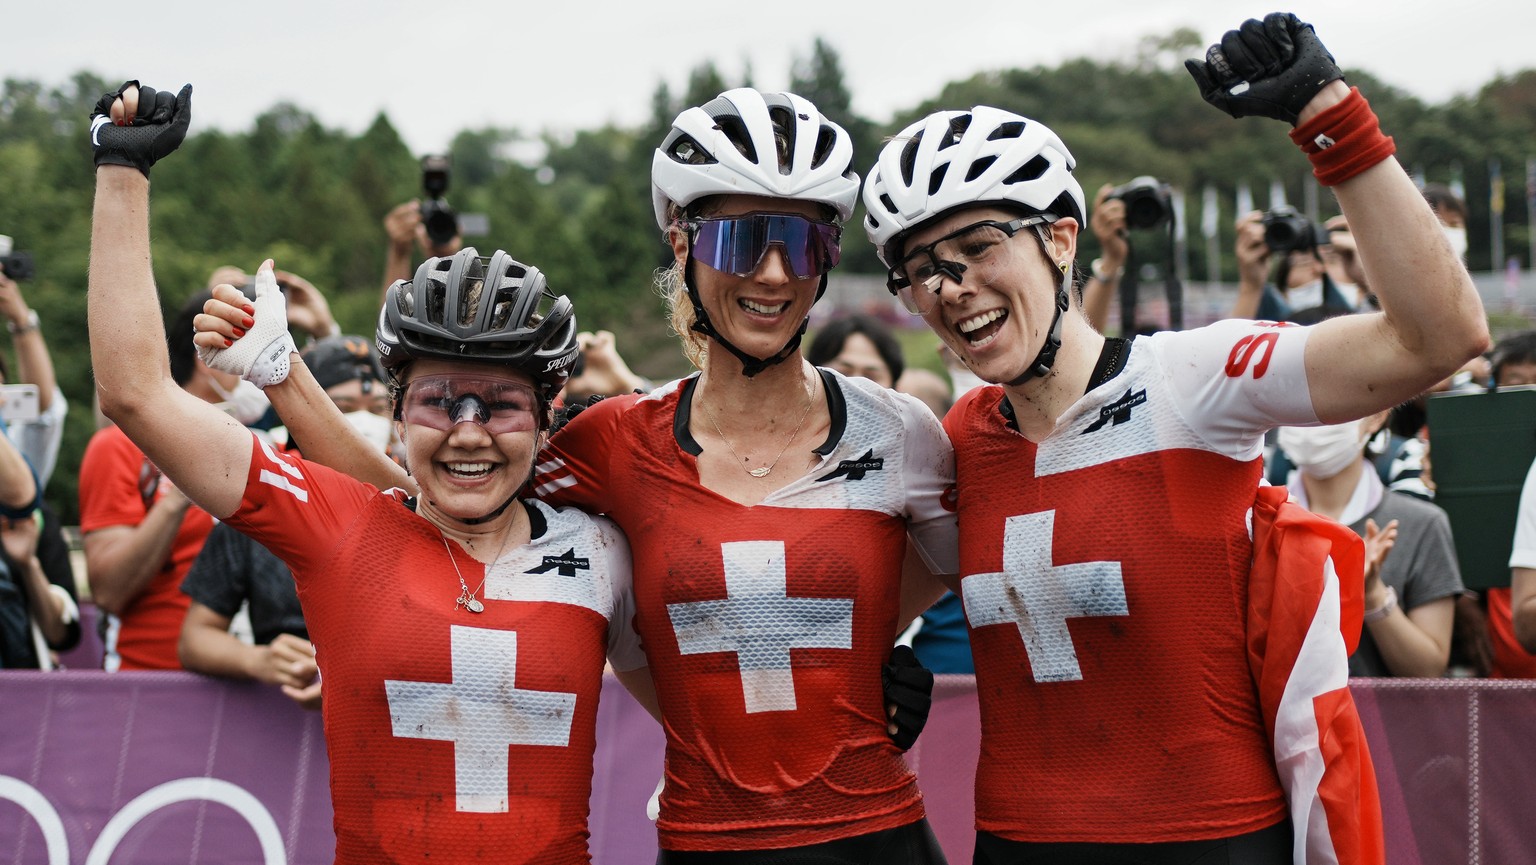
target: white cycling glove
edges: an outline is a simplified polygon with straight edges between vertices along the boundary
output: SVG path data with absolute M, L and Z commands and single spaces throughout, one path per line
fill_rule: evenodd
M 287 378 L 290 366 L 290 354 L 298 350 L 287 328 L 286 300 L 278 286 L 272 268 L 264 264 L 255 276 L 255 324 L 230 347 L 222 349 L 198 348 L 199 355 L 210 368 L 238 375 L 260 388 L 280 383 Z

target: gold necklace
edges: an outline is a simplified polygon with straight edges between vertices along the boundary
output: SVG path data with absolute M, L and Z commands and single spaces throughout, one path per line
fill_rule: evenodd
M 455 609 L 462 607 L 473 613 L 480 613 L 484 611 L 484 604 L 475 596 L 484 586 L 489 574 L 489 564 L 486 570 L 486 575 L 473 592 L 469 589 L 450 547 L 444 533 L 440 530 L 440 538 L 461 585 L 461 593 L 455 601 Z M 510 538 L 510 531 L 504 539 L 501 546 L 491 564 L 494 565 L 500 558 Z
M 712 411 L 706 403 L 700 403 L 720 438 L 725 442 L 738 463 L 751 477 L 760 478 L 768 476 L 799 433 L 814 403 L 813 398 L 814 386 L 813 382 L 807 382 L 807 396 L 806 407 L 793 432 L 772 462 L 766 466 L 752 469 L 745 469 L 745 461 L 735 450 L 729 439 L 725 437 Z

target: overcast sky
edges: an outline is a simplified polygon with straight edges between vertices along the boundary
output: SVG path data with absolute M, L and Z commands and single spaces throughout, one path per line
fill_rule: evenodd
M 1082 55 L 1103 60 L 1130 57 L 1139 39 L 1189 25 L 1211 42 L 1249 16 L 1260 17 L 1274 5 L 1214 0 L 1098 0 L 1094 2 L 980 2 L 976 0 L 758 0 L 752 3 L 729 0 L 553 0 L 447 0 L 328 3 L 323 0 L 258 0 L 252 3 L 167 0 L 122 4 L 57 1 L 4 3 L 0 73 L 57 85 L 82 68 L 115 80 L 133 76 L 161 89 L 195 83 L 194 128 L 248 129 L 252 117 L 282 100 L 296 103 L 330 126 L 358 132 L 382 109 L 417 154 L 440 151 L 457 130 L 501 125 L 532 133 L 642 123 L 659 81 L 681 90 L 692 67 L 711 59 L 731 81 L 750 67 L 755 83 L 766 90 L 787 87 L 791 62 L 821 36 L 838 50 L 858 112 L 877 121 L 936 93 L 946 83 L 984 70 L 1043 65 Z M 1536 66 L 1536 3 L 1531 0 L 1464 0 L 1454 3 L 1419 0 L 1297 0 L 1289 7 L 1312 24 L 1343 66 L 1362 68 L 1433 103 L 1474 91 L 1496 75 Z

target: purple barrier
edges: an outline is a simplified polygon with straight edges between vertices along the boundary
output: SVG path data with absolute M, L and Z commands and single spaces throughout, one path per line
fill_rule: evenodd
M 0 863 L 231 863 L 330 863 L 333 845 L 324 748 L 318 715 L 297 708 L 273 689 L 176 673 L 0 673 Z M 1536 861 L 1536 833 L 1528 820 L 1536 801 L 1528 779 L 1536 775 L 1536 750 L 1530 742 L 1531 719 L 1536 717 L 1536 683 L 1471 680 L 1362 680 L 1353 686 L 1377 766 L 1387 830 L 1388 861 L 1397 865 Z M 655 859 L 655 832 L 643 809 L 660 773 L 662 738 L 658 726 L 610 679 L 604 685 L 591 817 L 593 858 L 600 865 L 650 865 Z M 909 760 L 920 776 L 930 819 L 952 863 L 970 862 L 972 842 L 972 781 L 977 752 L 977 710 L 971 677 L 940 676 L 932 719 Z

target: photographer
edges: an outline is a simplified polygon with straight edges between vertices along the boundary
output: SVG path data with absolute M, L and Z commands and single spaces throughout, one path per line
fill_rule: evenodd
M 413 199 L 396 206 L 386 215 L 383 224 L 388 239 L 383 284 L 385 292 L 394 281 L 411 279 L 414 272 L 413 251 L 419 248 L 426 257 L 450 257 L 462 248 L 462 238 L 458 231 L 457 218 L 444 199 L 449 183 L 449 164 L 446 157 L 428 157 L 422 159 L 424 200 Z
M 1137 321 L 1135 312 L 1139 288 L 1135 273 L 1129 271 L 1136 267 L 1128 231 L 1160 230 L 1166 240 L 1167 266 L 1171 268 L 1173 249 L 1171 244 L 1173 220 L 1170 186 L 1150 176 L 1139 176 L 1120 186 L 1104 184 L 1096 195 L 1090 218 L 1090 227 L 1100 247 L 1101 256 L 1092 261 L 1089 276 L 1082 286 L 1082 304 L 1084 315 L 1092 326 L 1101 332 L 1107 327 L 1110 304 L 1117 295 L 1121 301 L 1121 335 L 1152 334 L 1162 329 L 1159 325 Z M 1168 330 L 1182 329 L 1182 291 L 1171 272 L 1165 286 L 1169 307 Z
M 1233 318 L 1292 322 L 1310 324 L 1332 316 L 1356 311 L 1325 268 L 1321 249 L 1327 245 L 1327 235 L 1312 222 L 1291 208 L 1282 207 L 1266 212 L 1250 212 L 1238 220 L 1235 251 L 1239 267 L 1239 292 L 1232 311 Z M 1267 280 L 1273 253 L 1280 253 L 1274 282 Z
M 57 461 L 67 407 L 64 395 L 57 386 L 53 362 L 40 328 L 37 313 L 28 306 L 17 282 L 5 273 L 0 273 L 0 313 L 10 334 L 16 355 L 16 373 L 13 379 L 0 359 L 0 383 L 36 384 L 38 412 L 34 418 L 14 420 L 6 425 L 6 434 L 37 471 L 39 484 L 45 488 Z

